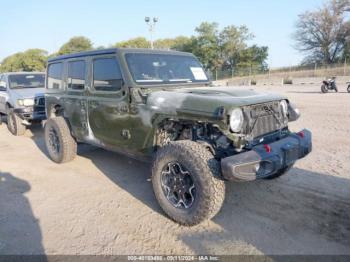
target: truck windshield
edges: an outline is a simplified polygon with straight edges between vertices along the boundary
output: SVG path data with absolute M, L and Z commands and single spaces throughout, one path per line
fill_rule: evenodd
M 129 53 L 125 55 L 129 69 L 134 80 L 137 84 L 144 85 L 168 84 L 175 83 L 185 83 L 208 82 L 208 78 L 201 65 L 195 57 L 183 55 L 163 54 Z
M 17 74 L 13 75 L 9 75 L 9 84 L 11 89 L 15 89 L 32 88 L 40 88 L 44 87 L 45 83 L 45 75 L 43 74 Z

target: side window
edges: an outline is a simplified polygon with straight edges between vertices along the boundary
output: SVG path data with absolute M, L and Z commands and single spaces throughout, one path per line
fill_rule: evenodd
M 63 72 L 63 63 L 55 63 L 49 65 L 48 70 L 47 88 L 50 89 L 60 89 L 62 88 Z
M 120 90 L 123 84 L 122 76 L 120 68 L 118 62 L 115 58 L 100 58 L 93 60 L 93 86 L 96 91 L 110 91 L 114 92 Z
M 4 75 L 0 75 L 0 91 L 6 91 L 7 86 Z
M 85 86 L 85 68 L 86 66 L 85 61 L 73 61 L 68 63 L 68 89 L 77 90 L 84 90 Z

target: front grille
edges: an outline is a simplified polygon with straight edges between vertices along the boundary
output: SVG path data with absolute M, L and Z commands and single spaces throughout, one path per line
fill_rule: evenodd
M 278 101 L 273 102 L 255 105 L 249 106 L 244 108 L 245 117 L 248 120 L 245 129 L 245 134 L 249 136 L 252 140 L 253 139 L 286 127 L 288 123 L 287 118 L 283 115 L 282 110 Z

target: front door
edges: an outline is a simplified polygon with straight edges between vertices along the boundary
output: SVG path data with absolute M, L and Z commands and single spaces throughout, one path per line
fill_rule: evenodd
M 88 117 L 90 138 L 101 145 L 118 149 L 126 148 L 130 141 L 130 131 L 128 126 L 129 110 L 128 91 L 124 83 L 119 63 L 117 59 L 116 55 L 104 55 L 92 57 L 90 62 L 91 68 L 91 74 L 90 79 L 91 83 L 88 92 Z
M 1 75 L 0 78 L 0 112 L 2 113 L 6 113 L 6 104 L 8 96 L 7 91 L 7 83 L 6 83 L 4 75 Z

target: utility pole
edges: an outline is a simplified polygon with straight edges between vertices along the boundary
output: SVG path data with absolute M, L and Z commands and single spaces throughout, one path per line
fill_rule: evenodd
M 145 17 L 145 21 L 146 23 L 149 27 L 150 37 L 151 49 L 154 49 L 154 45 L 153 36 L 155 30 L 155 26 L 158 21 L 158 18 L 154 17 L 152 19 L 149 17 Z
M 317 67 L 317 62 L 315 62 L 314 75 L 314 77 L 316 77 Z
M 347 60 L 345 56 L 344 67 L 344 76 L 346 76 L 346 72 Z

